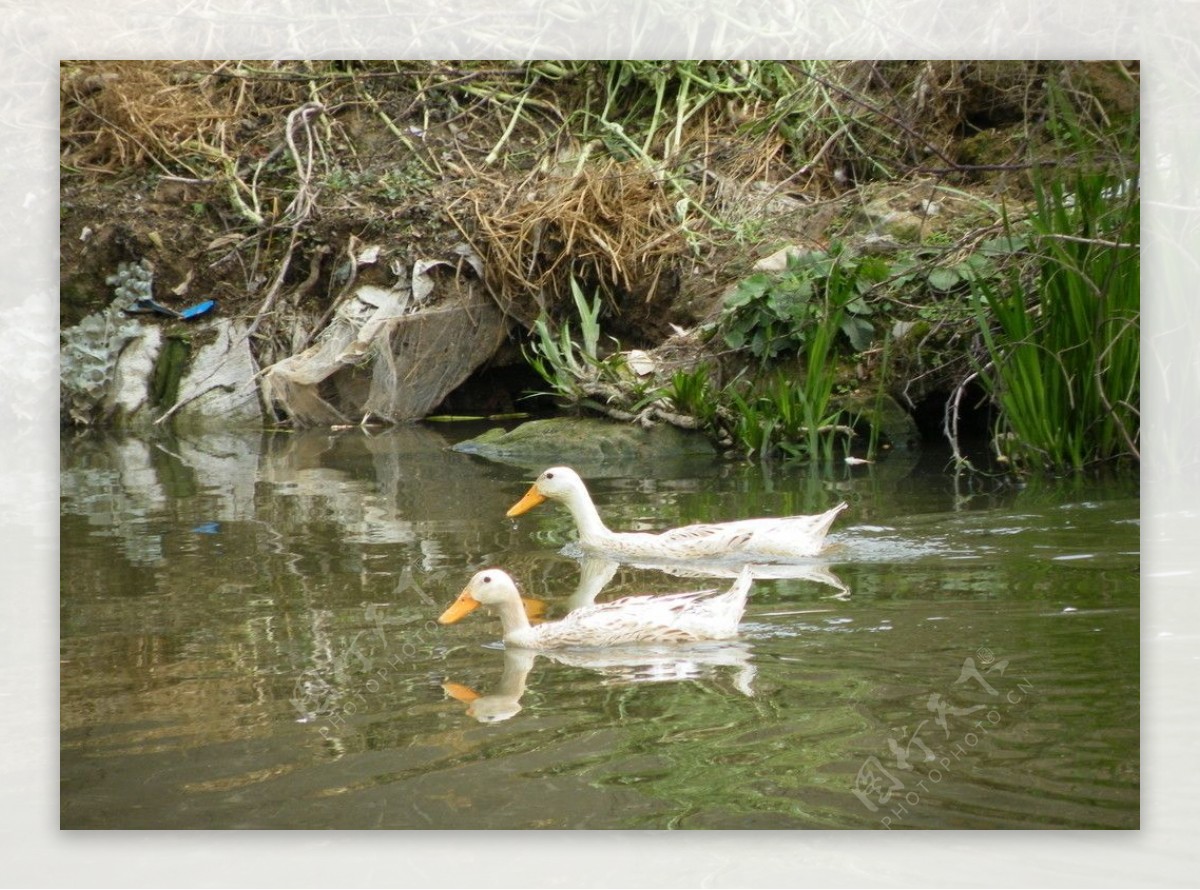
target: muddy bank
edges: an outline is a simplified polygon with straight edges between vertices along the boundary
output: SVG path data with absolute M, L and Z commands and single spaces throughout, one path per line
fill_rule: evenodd
M 1114 120 L 1137 112 L 1137 66 L 1118 63 L 546 63 L 512 65 L 381 63 L 284 64 L 100 62 L 64 64 L 62 218 L 63 423 L 69 425 L 314 425 L 408 421 L 440 413 L 551 412 L 562 406 L 645 424 L 696 425 L 697 406 L 681 406 L 678 375 L 704 375 L 720 390 L 778 371 L 804 380 L 805 341 L 792 335 L 809 321 L 781 277 L 829 286 L 822 258 L 834 257 L 866 282 L 829 352 L 838 404 L 856 404 L 861 437 L 906 441 L 937 433 L 946 399 L 975 369 L 970 358 L 976 322 L 961 289 L 973 256 L 998 266 L 1003 221 L 1023 214 L 1033 162 L 1053 162 L 1045 129 L 1048 84 L 1068 85 L 1092 115 Z M 557 388 L 538 375 L 530 357 L 546 357 L 544 333 L 568 347 L 585 334 L 576 287 L 593 311 L 593 366 Z M 121 266 L 148 269 L 150 288 L 140 298 L 110 282 Z M 130 313 L 146 297 L 164 311 Z M 178 315 L 211 302 L 211 309 L 193 318 Z

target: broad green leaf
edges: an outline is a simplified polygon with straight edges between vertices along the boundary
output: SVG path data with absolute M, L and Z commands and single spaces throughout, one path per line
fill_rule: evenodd
M 772 289 L 766 301 L 768 308 L 781 320 L 801 321 L 809 315 L 808 301 L 811 297 L 813 289 L 810 280 L 797 281 L 791 289 Z
M 962 263 L 958 264 L 955 268 L 959 270 L 961 275 L 963 271 L 977 275 L 991 275 L 996 273 L 996 265 L 990 258 L 980 253 L 972 253 L 964 259 Z M 969 277 L 965 273 L 964 278 Z
M 855 351 L 861 352 L 869 346 L 874 336 L 874 329 L 871 323 L 862 318 L 854 316 L 848 316 L 841 322 L 841 328 L 848 338 Z
M 860 297 L 856 297 L 845 304 L 845 309 L 849 312 L 858 315 L 872 314 L 873 310 L 870 305 Z
M 764 357 L 767 353 L 767 335 L 763 328 L 760 327 L 755 331 L 750 343 L 751 352 L 758 357 Z
M 772 283 L 771 277 L 765 273 L 758 273 L 745 279 L 739 283 L 734 291 L 726 301 L 726 307 L 733 308 L 746 304 L 762 296 L 770 287 Z
M 979 244 L 978 251 L 985 256 L 996 256 L 1015 253 L 1027 247 L 1027 239 L 1022 236 L 1005 235 L 984 241 Z
M 928 282 L 934 288 L 941 291 L 948 291 L 960 282 L 961 278 L 958 272 L 952 269 L 939 267 L 931 270 L 928 276 Z

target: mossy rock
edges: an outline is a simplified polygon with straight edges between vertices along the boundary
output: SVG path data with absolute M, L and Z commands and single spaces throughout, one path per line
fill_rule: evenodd
M 455 451 L 522 465 L 593 465 L 613 461 L 710 456 L 716 453 L 714 447 L 702 434 L 663 425 L 647 428 L 595 418 L 573 418 L 565 417 L 529 421 L 509 431 L 497 428 L 452 446 Z
M 919 448 L 921 440 L 920 430 L 911 414 L 895 399 L 889 395 L 885 394 L 879 397 L 874 396 L 846 399 L 841 406 L 852 413 L 860 413 L 862 418 L 878 431 L 887 442 L 894 448 L 903 450 Z

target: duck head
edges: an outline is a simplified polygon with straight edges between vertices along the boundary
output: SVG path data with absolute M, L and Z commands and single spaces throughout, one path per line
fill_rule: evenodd
M 493 606 L 506 602 L 520 602 L 520 597 L 515 584 L 508 574 L 498 569 L 488 569 L 476 573 L 455 601 L 438 619 L 439 624 L 451 624 L 460 620 L 480 605 Z
M 508 510 L 506 516 L 511 517 L 519 516 L 548 499 L 567 501 L 584 487 L 582 480 L 575 471 L 567 467 L 553 467 L 543 471 L 523 498 Z

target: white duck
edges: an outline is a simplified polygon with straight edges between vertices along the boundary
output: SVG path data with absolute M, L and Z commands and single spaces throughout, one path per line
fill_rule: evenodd
M 813 556 L 820 552 L 832 522 L 848 506 L 844 502 L 821 514 L 760 518 L 712 524 L 696 524 L 659 533 L 613 532 L 602 521 L 583 481 L 574 470 L 567 467 L 552 467 L 541 474 L 524 497 L 507 511 L 507 517 L 519 516 L 549 498 L 562 502 L 572 514 L 578 530 L 580 547 L 587 553 L 629 560 L 679 561 L 742 559 L 755 562 L 777 562 Z
M 735 636 L 744 609 L 752 578 L 751 566 L 746 565 L 730 589 L 722 593 L 709 590 L 653 596 L 633 596 L 577 609 L 558 621 L 531 625 L 523 607 L 516 585 L 508 574 L 496 568 L 477 572 L 456 600 L 437 620 L 443 624 L 455 623 L 479 605 L 489 606 L 499 613 L 505 646 L 539 650 L 572 647 L 617 646 L 634 643 L 663 643 L 729 639 Z

